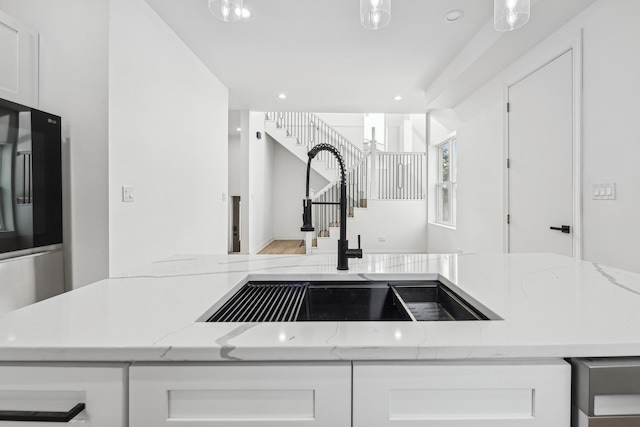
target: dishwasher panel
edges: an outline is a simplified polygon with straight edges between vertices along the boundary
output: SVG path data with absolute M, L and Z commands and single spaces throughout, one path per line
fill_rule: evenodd
M 572 427 L 640 427 L 640 358 L 589 358 L 572 360 Z

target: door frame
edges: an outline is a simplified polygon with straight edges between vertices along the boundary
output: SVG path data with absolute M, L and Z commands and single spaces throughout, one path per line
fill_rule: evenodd
M 572 192 L 573 196 L 572 206 L 573 216 L 572 235 L 573 257 L 577 259 L 582 259 L 583 245 L 583 214 L 582 210 L 583 200 L 582 188 L 583 184 L 582 159 L 582 113 L 583 91 L 583 32 L 581 28 L 573 41 L 558 47 L 548 55 L 546 60 L 538 62 L 534 67 L 528 67 L 527 71 L 506 82 L 503 89 L 503 138 L 504 144 L 503 151 L 504 155 L 503 162 L 504 167 L 503 180 L 504 184 L 503 205 L 503 248 L 506 253 L 510 253 L 510 228 L 508 220 L 510 201 L 509 196 L 510 186 L 507 164 L 510 155 L 509 150 L 509 119 L 506 105 L 509 101 L 509 88 L 520 82 L 568 52 L 572 51 L 573 93 L 573 137 L 572 146 L 573 168 Z

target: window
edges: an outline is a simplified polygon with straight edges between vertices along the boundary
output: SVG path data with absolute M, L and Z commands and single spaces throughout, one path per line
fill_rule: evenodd
M 437 161 L 438 175 L 436 185 L 436 222 L 443 225 L 452 226 L 456 226 L 456 201 L 457 169 L 456 165 L 457 161 L 457 139 L 452 138 L 436 146 L 437 154 Z

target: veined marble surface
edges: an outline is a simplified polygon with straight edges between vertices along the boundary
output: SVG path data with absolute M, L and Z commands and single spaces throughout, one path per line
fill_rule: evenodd
M 124 277 L 108 279 L 10 313 L 0 317 L 0 361 L 172 361 L 367 360 L 539 358 L 640 355 L 640 275 L 551 254 L 440 255 L 410 254 L 406 255 L 369 255 L 360 260 L 350 260 L 349 272 L 336 271 L 336 256 L 176 256 L 135 271 Z M 360 280 L 367 279 L 433 279 L 440 277 L 463 296 L 486 307 L 502 319 L 492 321 L 436 322 L 310 322 L 288 323 L 205 323 L 196 321 L 227 293 L 252 279 Z

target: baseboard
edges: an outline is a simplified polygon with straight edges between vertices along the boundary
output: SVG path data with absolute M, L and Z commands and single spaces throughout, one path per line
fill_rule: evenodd
M 299 235 L 293 236 L 277 236 L 273 239 L 276 240 L 305 240 L 304 232 Z
M 262 251 L 264 249 L 275 240 L 277 240 L 274 238 L 269 238 L 263 242 L 259 245 L 257 250 L 250 250 L 250 254 L 253 255 L 255 255 Z
M 363 250 L 364 254 L 427 254 L 427 249 L 425 248 L 422 250 L 414 248 L 412 249 L 380 249 L 368 250 L 364 247 Z

